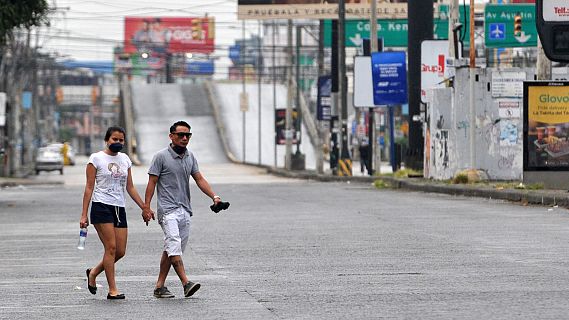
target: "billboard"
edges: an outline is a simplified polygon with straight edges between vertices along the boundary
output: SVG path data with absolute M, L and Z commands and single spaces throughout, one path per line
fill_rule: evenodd
M 524 82 L 524 171 L 545 171 L 549 170 L 562 171 L 569 171 L 569 82 L 541 81 Z
M 426 90 L 439 87 L 445 87 L 444 81 L 450 77 L 446 62 L 449 49 L 449 40 L 424 40 L 421 44 L 421 99 L 424 103 L 426 100 Z
M 373 99 L 374 105 L 390 105 L 403 104 L 407 103 L 407 85 L 406 52 L 393 51 L 391 52 L 374 52 L 371 57 L 373 88 Z
M 330 0 L 326 1 L 318 0 L 238 0 L 238 19 L 242 20 L 249 19 L 338 19 L 338 0 Z M 378 19 L 405 19 L 407 16 L 407 3 L 391 3 L 391 0 L 377 0 L 377 9 L 376 13 Z M 346 1 L 345 8 L 345 14 L 347 19 L 368 19 L 371 15 L 369 1 Z
M 215 28 L 214 18 L 210 17 L 201 18 L 201 17 L 184 18 L 180 17 L 125 17 L 124 42 L 124 53 L 131 53 L 144 52 L 157 54 L 195 52 L 200 53 L 210 53 L 214 52 Z

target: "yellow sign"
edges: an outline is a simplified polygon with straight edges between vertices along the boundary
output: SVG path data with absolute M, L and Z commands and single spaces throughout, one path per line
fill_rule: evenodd
M 532 121 L 551 124 L 569 123 L 569 86 L 528 86 L 528 119 Z

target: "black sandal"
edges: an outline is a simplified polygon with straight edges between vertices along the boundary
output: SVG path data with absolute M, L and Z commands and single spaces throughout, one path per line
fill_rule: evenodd
M 88 290 L 89 290 L 91 294 L 95 295 L 97 293 L 97 289 L 96 285 L 94 286 L 90 286 L 89 283 L 89 276 L 92 269 L 90 268 L 86 270 L 87 280 Z
M 118 294 L 114 296 L 113 296 L 109 294 L 107 295 L 107 299 L 114 300 L 118 300 L 125 299 L 125 295 L 123 294 Z

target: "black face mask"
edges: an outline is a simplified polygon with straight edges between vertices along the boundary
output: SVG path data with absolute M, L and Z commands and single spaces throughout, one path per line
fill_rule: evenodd
M 185 147 L 180 146 L 172 144 L 172 148 L 177 154 L 181 155 L 185 153 L 186 149 Z
M 119 143 L 113 143 L 108 146 L 108 147 L 111 152 L 116 153 L 122 150 L 123 146 L 123 144 Z

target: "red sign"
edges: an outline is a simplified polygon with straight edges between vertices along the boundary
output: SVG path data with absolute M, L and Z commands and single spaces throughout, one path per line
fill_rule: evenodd
M 154 17 L 126 17 L 125 22 L 124 37 L 125 41 L 124 46 L 124 53 L 130 53 L 143 52 L 160 54 L 169 53 L 183 53 L 187 52 L 210 53 L 214 51 L 215 27 L 214 19 L 212 17 L 200 18 Z

